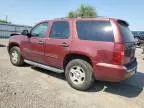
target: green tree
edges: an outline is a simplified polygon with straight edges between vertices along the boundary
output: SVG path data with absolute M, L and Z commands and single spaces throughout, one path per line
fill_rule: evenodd
M 5 20 L 1 20 L 0 18 L 0 23 L 9 23 Z
M 75 18 L 77 16 L 75 12 L 71 11 L 68 13 L 68 17 L 71 18 Z
M 84 18 L 92 18 L 97 17 L 96 9 L 90 5 L 87 5 L 81 4 L 79 8 L 77 9 L 75 10 L 77 11 L 71 11 L 68 13 L 68 17 L 71 18 L 75 18 L 79 17 Z

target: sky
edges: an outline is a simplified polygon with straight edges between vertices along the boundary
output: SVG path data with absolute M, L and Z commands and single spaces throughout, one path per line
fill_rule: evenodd
M 0 0 L 0 19 L 4 19 L 7 15 L 9 21 L 15 24 L 31 25 L 32 26 L 41 21 L 41 20 L 45 20 L 50 19 L 63 17 L 67 16 L 68 12 L 74 10 L 80 6 L 80 4 L 87 4 L 91 5 L 95 8 L 98 15 L 99 16 L 105 16 L 119 18 L 127 21 L 130 25 L 130 29 L 133 30 L 143 30 L 144 32 L 144 0 Z

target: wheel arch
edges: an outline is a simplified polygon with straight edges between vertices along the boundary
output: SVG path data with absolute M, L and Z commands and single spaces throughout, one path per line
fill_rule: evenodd
M 70 61 L 73 59 L 81 59 L 87 61 L 89 64 L 90 62 L 90 64 L 93 68 L 93 64 L 91 59 L 88 55 L 84 54 L 72 53 L 71 54 L 67 54 L 64 58 L 63 63 L 63 68 L 65 69 L 66 66 L 69 62 Z
M 13 42 L 9 44 L 8 47 L 8 52 L 10 52 L 10 49 L 15 46 L 20 47 L 20 45 L 18 43 L 14 42 Z

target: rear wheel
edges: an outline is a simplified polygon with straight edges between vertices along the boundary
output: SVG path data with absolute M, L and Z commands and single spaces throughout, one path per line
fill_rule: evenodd
M 24 60 L 21 54 L 20 48 L 16 46 L 11 48 L 9 53 L 10 55 L 10 60 L 12 64 L 16 66 L 20 66 L 20 65 L 24 64 Z
M 92 66 L 87 62 L 81 59 L 75 59 L 73 60 L 72 60 L 67 64 L 65 72 L 65 75 L 68 82 L 72 87 L 78 90 L 85 90 L 91 87 L 94 81 L 92 69 Z

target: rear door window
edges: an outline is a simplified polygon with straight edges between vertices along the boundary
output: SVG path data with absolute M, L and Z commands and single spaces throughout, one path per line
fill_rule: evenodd
M 113 42 L 114 41 L 114 37 L 112 27 L 110 22 L 108 21 L 77 21 L 77 23 L 76 24 L 78 37 L 82 40 L 86 40 L 99 41 Z
M 67 39 L 69 36 L 69 31 L 70 33 L 69 28 L 69 22 L 65 21 L 56 21 L 58 22 L 54 22 L 52 26 L 52 28 L 50 34 L 50 38 L 61 39 Z

